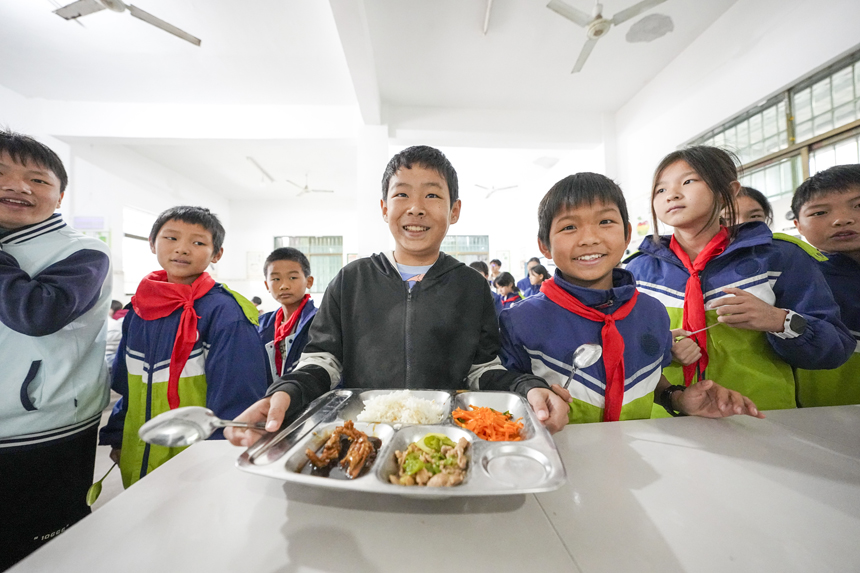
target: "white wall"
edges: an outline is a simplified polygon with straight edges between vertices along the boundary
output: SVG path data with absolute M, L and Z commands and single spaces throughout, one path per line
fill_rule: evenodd
M 774 94 L 857 47 L 859 41 L 860 3 L 856 0 L 738 0 L 734 5 L 616 114 L 619 178 L 628 199 L 634 224 L 637 215 L 650 219 L 649 194 L 653 169 L 662 157 L 687 141 Z

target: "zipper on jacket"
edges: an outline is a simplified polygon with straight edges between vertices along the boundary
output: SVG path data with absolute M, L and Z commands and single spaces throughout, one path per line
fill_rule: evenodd
M 412 351 L 411 328 L 412 304 L 412 290 L 409 288 L 407 280 L 403 282 L 407 289 L 405 328 L 406 374 L 405 388 L 410 388 L 411 372 L 411 357 Z M 418 283 L 416 282 L 412 289 L 417 287 Z

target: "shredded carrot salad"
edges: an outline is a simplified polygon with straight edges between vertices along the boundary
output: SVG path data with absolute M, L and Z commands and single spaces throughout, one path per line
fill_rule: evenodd
M 475 433 L 480 438 L 490 441 L 518 441 L 522 439 L 519 432 L 524 426 L 520 417 L 515 421 L 509 412 L 502 413 L 487 407 L 477 407 L 470 405 L 470 412 L 457 407 L 452 413 L 452 418 L 456 424 Z

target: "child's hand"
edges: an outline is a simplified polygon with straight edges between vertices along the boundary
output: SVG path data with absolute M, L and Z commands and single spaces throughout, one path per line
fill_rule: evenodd
M 111 460 L 118 464 L 120 463 L 121 453 L 121 448 L 112 448 L 110 453 L 109 456 Z
M 711 302 L 708 306 L 712 309 L 717 309 L 718 322 L 723 323 L 735 328 L 767 332 L 782 332 L 784 328 L 784 323 L 787 312 L 763 301 L 754 295 L 741 289 L 733 288 L 726 288 L 722 291 L 734 296 L 723 297 Z
M 568 403 L 570 403 L 574 400 L 569 391 L 558 384 L 553 384 L 550 389 L 563 400 Z
M 683 339 L 673 343 L 671 351 L 673 360 L 684 366 L 696 363 L 702 356 L 701 350 L 696 342 L 691 338 L 683 338 Z M 688 336 L 690 333 L 682 328 L 671 330 L 673 340 L 680 336 Z
M 747 415 L 758 418 L 765 418 L 764 414 L 760 412 L 752 401 L 738 392 L 723 387 L 711 380 L 704 380 L 689 386 L 682 392 L 676 392 L 672 399 L 677 401 L 677 410 L 686 414 L 709 418 L 720 418 L 735 415 Z
M 537 387 L 528 391 L 527 398 L 529 403 L 536 415 L 539 421 L 553 434 L 564 428 L 568 422 L 568 416 L 569 408 L 568 404 L 559 397 L 556 393 L 549 389 Z
M 252 405 L 236 418 L 237 421 L 256 423 L 266 422 L 266 432 L 276 432 L 281 426 L 290 403 L 290 396 L 285 392 L 279 391 L 270 396 L 262 399 Z M 228 427 L 224 431 L 225 438 L 234 446 L 249 447 L 258 441 L 263 434 L 260 430 L 245 428 Z

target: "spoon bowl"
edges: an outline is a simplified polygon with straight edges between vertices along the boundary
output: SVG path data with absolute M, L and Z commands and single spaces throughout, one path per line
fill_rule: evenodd
M 597 344 L 586 343 L 576 348 L 573 355 L 573 365 L 570 373 L 563 387 L 567 389 L 577 370 L 591 366 L 599 360 L 602 355 L 602 347 Z
M 243 422 L 229 421 L 220 419 L 209 409 L 197 406 L 190 406 L 173 409 L 158 415 L 141 426 L 138 433 L 140 438 L 147 443 L 168 447 L 184 447 L 206 439 L 217 430 L 228 426 L 264 430 L 264 424 L 250 424 Z

